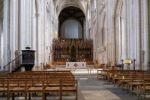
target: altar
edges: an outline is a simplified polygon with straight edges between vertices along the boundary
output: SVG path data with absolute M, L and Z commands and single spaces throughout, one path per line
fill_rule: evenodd
M 91 77 L 91 72 L 93 68 L 92 67 L 88 67 L 90 66 L 85 63 L 87 62 L 66 62 L 66 69 L 70 69 L 75 75 L 76 71 L 78 71 L 82 69 L 84 70 L 84 69 L 88 71 L 88 77 Z
M 86 62 L 66 62 L 66 68 L 73 69 L 81 69 L 86 68 Z

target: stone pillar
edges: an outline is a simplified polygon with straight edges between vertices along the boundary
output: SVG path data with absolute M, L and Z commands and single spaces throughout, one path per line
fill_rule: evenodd
M 10 58 L 12 62 L 13 58 L 14 60 L 16 56 L 19 56 L 14 54 L 16 54 L 16 50 L 18 49 L 18 0 L 11 0 L 10 3 L 10 55 L 11 53 Z M 10 66 L 10 71 L 11 73 L 14 66 L 15 68 L 15 64 L 13 61 Z
M 40 0 L 36 1 L 38 0 L 35 1 L 36 15 L 36 56 L 37 60 L 36 58 L 36 63 L 39 68 L 39 70 L 43 70 L 42 69 L 43 64 L 46 62 L 45 56 L 49 55 L 46 53 L 46 42 L 50 40 L 45 39 L 47 38 L 46 35 L 46 27 L 45 29 L 46 25 L 46 4 L 45 0 L 44 1 Z
M 32 11 L 35 9 L 32 9 L 33 0 L 32 1 L 30 0 L 22 0 L 18 2 L 20 3 L 19 6 L 20 4 L 19 8 L 20 6 L 19 10 L 20 14 L 19 12 L 19 17 L 20 23 L 19 21 L 20 26 L 19 27 L 20 41 L 21 42 L 20 45 L 21 46 L 20 49 L 23 50 L 26 48 L 24 47 L 31 47 L 32 45 L 31 46 L 32 38 L 31 40 L 32 34 L 31 36 L 32 32 L 32 20 L 33 22 L 32 17 Z
M 132 45 L 132 50 L 131 48 L 132 52 L 132 56 L 131 54 L 132 60 L 135 59 L 136 59 L 135 69 L 142 69 L 141 62 L 141 47 L 142 49 L 141 42 L 142 42 L 141 39 L 142 39 L 141 36 L 141 14 L 140 16 L 141 13 L 140 6 L 141 8 L 140 3 L 141 5 L 140 0 L 136 0 L 136 1 L 133 0 L 134 5 L 133 5 L 132 9 L 133 15 L 132 20 L 133 18 L 133 29 L 134 31 L 133 32 L 131 44 L 132 43 L 131 47 Z
M 114 44 L 112 42 L 113 38 L 113 34 L 112 36 L 113 32 L 111 29 L 114 27 L 112 27 L 113 23 L 112 25 L 112 18 L 113 20 L 114 16 L 112 16 L 112 9 L 113 7 L 112 0 L 108 0 L 107 3 L 107 12 L 106 10 L 107 14 L 107 54 L 108 62 L 106 62 L 110 65 L 111 65 L 113 57 L 113 53 L 112 49 L 113 49 L 112 45 Z
M 110 36 L 111 37 L 109 37 L 111 41 L 110 40 L 111 50 L 111 57 L 112 55 L 111 59 L 112 65 L 115 65 L 116 63 L 116 52 L 117 54 L 116 49 L 116 38 L 115 25 L 115 15 L 116 5 L 118 1 L 114 0 L 116 1 L 113 1 L 111 0 L 109 5 L 108 5 L 110 8 L 111 10 L 110 17 L 109 21 L 110 19 L 110 25 L 109 30 L 110 28 L 110 34 L 109 32 Z
M 120 63 L 122 52 L 122 36 L 121 38 L 122 34 L 122 21 L 121 17 L 122 15 L 123 1 L 121 0 L 119 1 L 118 1 L 116 5 L 115 16 L 115 32 L 116 34 L 115 38 L 116 36 L 115 42 L 116 40 L 116 62 L 117 64 Z
M 127 1 L 125 0 L 123 0 L 123 4 L 122 11 L 123 12 L 121 18 L 121 30 L 122 28 L 121 33 L 122 31 L 121 35 L 122 33 L 121 38 L 121 43 L 122 41 L 121 48 L 122 54 L 121 55 L 121 59 L 119 60 L 124 60 L 127 56 L 127 29 L 126 31 L 127 27 L 127 22 L 126 24 L 127 18 L 126 19 L 127 12 L 126 14 L 127 10 L 127 6 L 125 5 L 127 5 Z
M 3 33 L 2 34 L 3 30 L 3 4 L 5 3 L 1 2 L 1 6 L 2 6 L 0 10 L 0 70 L 2 70 L 2 47 L 1 43 L 2 45 L 1 38 L 3 37 L 1 37 Z
M 3 59 L 2 60 L 2 66 L 6 65 L 11 59 L 10 58 L 11 53 L 10 52 L 10 0 L 4 0 L 4 10 L 3 23 L 4 23 L 3 26 L 3 33 L 1 37 L 2 41 L 1 39 L 2 43 L 1 42 L 2 45 L 2 55 L 1 55 Z M 6 70 L 9 68 L 4 68 Z
M 15 52 L 18 48 L 18 0 L 11 0 L 10 3 L 10 34 L 11 32 L 10 37 L 10 46 L 11 56 L 11 60 L 15 58 Z
M 123 43 L 122 51 L 123 55 L 122 53 L 122 59 L 124 60 L 128 58 L 129 58 L 130 52 L 129 53 L 130 49 L 130 28 L 132 28 L 131 24 L 132 26 L 132 22 L 131 17 L 132 19 L 131 12 L 132 14 L 131 10 L 132 12 L 131 7 L 131 3 L 130 5 L 131 1 L 132 0 L 125 0 L 124 3 L 124 8 L 123 6 L 124 11 L 124 15 L 123 18 L 124 16 L 123 21 L 124 27 L 122 37 L 122 43 L 123 41 L 122 45 Z M 127 69 L 127 67 L 128 66 L 124 65 L 124 69 Z
M 0 70 L 4 70 L 2 68 L 2 40 L 1 42 L 2 38 L 1 40 L 2 37 L 3 32 L 2 34 L 3 31 L 3 18 L 1 16 L 3 15 L 0 15 Z M 1 12 L 0 11 L 0 13 L 1 13 Z
M 148 54 L 147 59 L 148 63 L 147 61 L 148 65 L 148 70 L 150 70 L 150 0 L 146 0 L 148 1 L 148 33 L 147 38 L 148 36 L 147 47 L 147 53 L 148 51 L 147 56 Z
M 52 0 L 48 1 L 46 1 L 45 4 L 45 49 L 46 47 L 45 52 L 45 63 L 51 63 L 51 61 L 52 55 L 51 57 L 52 53 L 52 48 L 51 41 L 52 43 L 51 37 L 52 39 L 51 34 L 51 7 L 53 6 L 50 6 L 54 3 L 53 2 Z
M 136 67 L 137 65 L 136 69 L 140 69 L 139 66 L 140 68 L 141 54 L 140 56 L 141 50 L 141 40 L 140 36 L 141 38 L 140 34 L 141 36 L 140 29 L 141 31 L 140 24 L 140 15 L 139 4 L 140 4 L 138 0 L 126 0 L 126 8 L 127 6 L 126 10 L 127 14 L 126 12 L 126 24 L 127 36 L 126 34 L 127 40 L 126 39 L 127 45 L 127 55 L 125 59 L 127 58 L 132 59 L 130 60 L 136 59 Z M 129 69 L 133 69 L 133 68 L 132 64 L 130 67 L 132 67 Z
M 35 61 L 35 65 L 37 65 L 34 67 L 38 67 L 39 63 L 39 39 L 38 41 L 39 37 L 39 17 L 40 13 L 39 6 L 40 5 L 39 2 L 40 4 L 39 0 L 35 0 L 35 10 L 36 20 L 35 24 L 36 22 L 35 30 L 36 28 L 36 36 L 35 34 L 36 38 L 35 36 L 36 40 L 36 52 L 35 57 L 36 57 Z
M 2 34 L 3 30 L 3 17 L 2 16 L 4 15 L 0 15 L 0 36 Z
M 25 27 L 26 29 L 25 30 L 26 34 L 25 32 L 26 36 L 26 46 L 31 47 L 31 33 L 32 35 L 31 31 L 31 27 L 32 23 L 31 25 L 32 21 L 31 12 L 33 9 L 31 9 L 32 5 L 31 6 L 32 3 L 31 2 L 33 1 L 29 0 L 25 0 L 26 5 L 25 6 L 25 10 L 26 8 L 25 13 L 25 17 L 26 15 L 25 22 L 26 20 Z
M 18 47 L 18 51 L 22 52 L 21 51 L 21 0 L 18 0 L 18 37 L 17 35 L 18 39 L 17 37 Z
M 131 32 L 132 26 L 132 18 L 131 20 L 132 16 L 132 10 L 131 6 L 132 4 L 132 0 L 127 0 L 127 42 L 126 40 L 127 44 L 127 57 L 125 59 L 129 58 L 130 56 L 130 45 L 131 41 L 130 43 L 131 39 L 129 38 L 131 38 L 130 33 L 134 34 Z
M 149 44 L 148 39 L 149 41 L 148 30 L 148 1 L 146 0 L 139 0 L 139 4 L 141 5 L 140 10 L 141 8 L 141 49 L 142 47 L 141 52 L 141 59 L 142 69 L 147 70 L 148 68 L 148 54 L 149 56 L 148 51 L 149 49 L 147 45 Z
M 50 58 L 50 63 L 54 62 L 53 61 L 53 59 L 52 55 L 53 51 L 51 51 L 52 49 L 52 39 L 53 41 L 52 32 L 52 12 L 51 14 L 52 9 L 51 9 L 53 5 L 51 0 L 50 2 L 49 6 L 50 4 L 49 9 L 50 9 L 49 16 L 47 17 L 51 17 L 49 19 L 49 29 L 50 27 L 49 32 L 50 34 L 49 35 L 50 43 L 49 41 L 50 49 L 50 57 L 49 60 Z

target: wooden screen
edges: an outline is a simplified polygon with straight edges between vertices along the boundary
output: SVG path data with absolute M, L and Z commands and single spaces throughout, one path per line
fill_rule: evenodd
M 88 40 L 72 39 L 63 40 L 59 39 L 54 39 L 53 42 L 53 48 L 52 46 L 53 54 L 53 61 L 56 62 L 61 61 L 59 62 L 74 61 L 92 61 L 93 59 L 93 42 L 92 40 Z

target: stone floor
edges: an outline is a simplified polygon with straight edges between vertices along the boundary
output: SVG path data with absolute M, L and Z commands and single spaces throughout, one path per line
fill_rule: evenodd
M 76 76 L 79 81 L 79 87 L 80 91 L 79 96 L 79 100 L 136 100 L 138 99 L 136 95 L 130 93 L 125 90 L 122 89 L 118 87 L 113 85 L 110 83 L 106 81 L 101 79 L 99 80 L 97 80 L 96 75 L 91 75 L 91 77 L 89 78 L 85 75 L 76 75 Z

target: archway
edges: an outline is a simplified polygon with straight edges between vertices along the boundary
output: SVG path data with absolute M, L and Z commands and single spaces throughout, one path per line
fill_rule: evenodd
M 72 6 L 68 7 L 67 7 L 63 9 L 60 13 L 59 18 L 59 33 L 58 37 L 60 38 L 64 38 L 62 39 L 66 38 L 75 39 L 73 38 L 79 39 L 83 39 L 84 37 L 84 28 L 85 16 L 82 10 L 76 7 Z M 71 32 L 72 30 L 72 34 Z
M 67 2 L 67 0 L 59 0 L 56 4 L 56 11 L 58 15 L 58 39 L 54 39 L 53 44 L 53 52 L 54 50 L 53 57 L 53 62 L 57 64 L 58 62 L 62 64 L 65 64 L 66 61 L 81 61 L 92 62 L 93 60 L 93 53 L 91 53 L 93 49 L 93 42 L 91 39 L 87 39 L 86 32 L 88 28 L 87 29 L 88 22 L 86 14 L 86 9 L 88 8 L 83 9 L 81 8 L 84 8 L 84 5 L 82 5 L 81 0 L 76 0 L 71 2 Z M 59 1 L 63 1 L 60 3 Z

